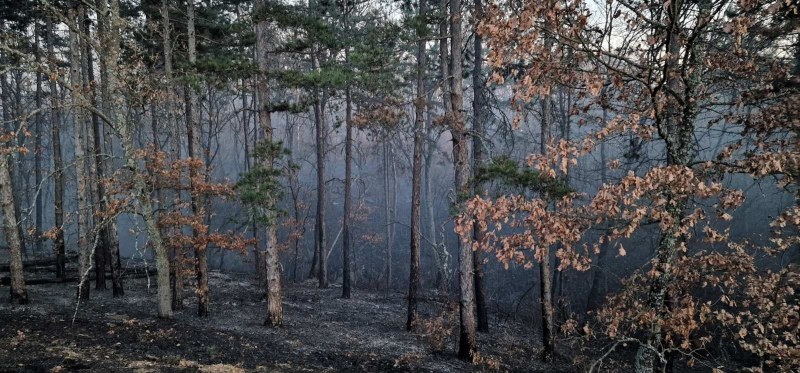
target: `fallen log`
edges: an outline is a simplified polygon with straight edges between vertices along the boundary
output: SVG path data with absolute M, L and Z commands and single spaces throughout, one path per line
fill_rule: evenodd
M 51 266 L 55 267 L 56 263 L 56 258 L 44 258 L 42 259 L 35 259 L 31 260 L 23 261 L 23 269 L 26 269 L 30 267 L 40 267 Z M 10 265 L 7 263 L 2 263 L 0 266 L 0 272 L 6 272 L 10 271 Z M 71 255 L 66 257 L 66 262 L 69 263 L 75 261 L 77 261 L 78 257 L 77 255 Z
M 50 278 L 34 278 L 26 279 L 26 285 L 35 285 L 50 284 L 69 283 L 78 282 L 78 276 L 74 277 L 68 277 L 64 279 Z M 155 269 L 151 269 L 147 273 L 143 271 L 137 272 L 126 272 L 122 277 L 123 280 L 128 279 L 132 279 L 145 278 L 149 276 L 155 276 L 157 273 Z M 9 276 L 0 277 L 0 285 L 5 286 L 10 286 L 11 281 Z M 87 281 L 92 281 L 95 279 L 94 272 L 93 272 L 88 276 Z

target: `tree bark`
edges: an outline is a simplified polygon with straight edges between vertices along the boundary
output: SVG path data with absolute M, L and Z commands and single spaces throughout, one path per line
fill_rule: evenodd
M 345 101 L 346 105 L 345 112 L 345 164 L 344 209 L 342 221 L 342 273 L 343 277 L 342 284 L 342 298 L 348 299 L 351 298 L 351 278 L 352 270 L 351 257 L 350 222 L 352 210 L 352 149 L 353 145 L 352 108 L 352 102 L 350 82 L 348 80 L 345 92 Z M 344 10 L 343 9 L 344 17 L 345 31 L 348 35 L 350 31 L 349 16 L 351 9 L 348 2 L 343 2 Z M 345 46 L 345 67 L 349 68 L 350 61 L 349 46 Z
M 194 251 L 195 257 L 195 272 L 197 283 L 196 291 L 198 302 L 197 316 L 202 317 L 208 317 L 210 310 L 210 294 L 208 274 L 207 246 L 197 229 L 193 229 L 193 237 L 195 241 Z M 200 152 L 200 142 L 201 124 L 198 117 L 198 99 L 193 86 L 187 83 L 184 87 L 185 93 L 186 128 L 188 141 L 188 157 L 196 160 L 198 164 L 202 164 L 202 156 Z M 197 59 L 196 44 L 194 0 L 188 0 L 186 9 L 187 19 L 187 44 L 189 64 L 192 73 Z M 204 196 L 196 191 L 195 184 L 206 176 L 198 172 L 197 167 L 190 167 L 190 179 L 192 184 L 190 201 L 192 212 L 195 217 L 205 217 L 207 202 Z M 164 7 L 166 11 L 166 1 Z
M 266 235 L 267 240 L 264 253 L 266 269 L 267 290 L 266 294 L 267 302 L 267 313 L 264 325 L 271 326 L 280 326 L 283 322 L 282 295 L 281 278 L 277 237 L 277 223 L 276 202 L 273 197 L 268 203 L 268 207 L 264 212 L 268 218 L 267 220 Z M 258 117 L 260 126 L 264 133 L 263 145 L 269 147 L 273 147 L 273 130 L 270 109 L 270 88 L 267 74 L 271 66 L 269 58 L 273 32 L 270 28 L 267 20 L 259 19 L 255 25 L 257 62 L 260 73 L 257 80 L 259 101 Z M 262 162 L 265 170 L 273 170 L 275 153 L 271 150 L 264 155 Z M 267 0 L 258 0 L 255 4 L 254 11 L 256 15 L 263 8 L 267 6 Z
M 93 252 L 90 243 L 89 232 L 91 231 L 89 218 L 90 210 L 87 200 L 87 182 L 85 144 L 85 116 L 84 108 L 85 104 L 84 90 L 81 67 L 82 61 L 81 55 L 82 45 L 80 35 L 83 10 L 79 2 L 75 2 L 68 12 L 68 19 L 72 22 L 69 28 L 70 60 L 70 72 L 69 76 L 71 88 L 71 103 L 73 111 L 73 130 L 75 150 L 76 189 L 78 226 L 79 278 L 77 293 L 78 299 L 89 300 L 89 291 L 88 272 L 92 266 L 91 259 Z
M 343 236 L 342 240 L 343 244 L 343 274 L 342 297 L 347 299 L 351 298 L 351 275 L 352 271 L 351 256 L 350 222 L 352 211 L 352 148 L 353 144 L 352 131 L 352 107 L 350 87 L 346 87 L 346 105 L 345 124 L 346 128 L 345 143 L 345 190 L 344 211 L 342 232 Z
M 469 154 L 466 125 L 463 114 L 462 59 L 461 49 L 463 37 L 461 0 L 451 0 L 449 16 L 450 26 L 450 75 L 443 75 L 449 82 L 450 110 L 446 114 L 450 122 L 450 131 L 452 136 L 456 198 L 459 206 L 470 193 Z M 474 310 L 475 305 L 474 301 L 475 293 L 474 285 L 472 240 L 461 240 L 459 250 L 459 305 L 460 319 L 459 358 L 468 361 L 473 361 L 477 356 L 476 327 Z
M 56 255 L 56 277 L 60 279 L 66 279 L 65 267 L 66 259 L 63 227 L 64 221 L 64 190 L 63 161 L 61 147 L 61 139 L 60 132 L 61 122 L 59 106 L 59 98 L 56 80 L 50 79 L 49 81 L 50 95 L 51 137 L 53 156 L 54 184 L 54 219 L 56 234 L 54 241 L 54 247 Z M 55 32 L 52 18 L 47 17 L 47 26 L 48 62 L 50 70 L 50 74 L 57 75 L 57 65 L 56 56 L 54 51 L 55 41 Z
M 472 75 L 474 98 L 472 103 L 473 115 L 473 170 L 475 171 L 484 164 L 484 147 L 483 140 L 486 135 L 485 125 L 487 120 L 485 90 L 482 68 L 483 60 L 483 53 L 482 36 L 475 29 L 474 40 L 474 62 Z M 482 255 L 480 250 L 474 250 L 473 254 L 475 297 L 475 301 L 477 317 L 477 331 L 482 332 L 489 332 L 489 327 L 484 281 L 484 272 Z M 476 19 L 482 19 L 484 11 L 482 1 L 475 0 L 474 7 L 474 15 Z M 484 233 L 476 225 L 473 229 L 473 237 L 476 242 L 482 242 Z M 474 194 L 484 196 L 486 192 L 484 185 L 476 181 L 474 187 Z
M 424 143 L 424 124 L 425 111 L 427 104 L 425 88 L 425 67 L 426 63 L 425 44 L 425 33 L 418 30 L 417 35 L 418 40 L 417 45 L 416 88 L 417 97 L 414 103 L 415 109 L 414 140 L 412 171 L 412 191 L 410 247 L 410 263 L 409 286 L 406 330 L 411 331 L 417 327 L 419 317 L 418 312 L 418 294 L 420 290 L 420 257 L 421 235 L 421 194 L 422 158 Z M 418 14 L 420 19 L 425 17 L 427 0 L 419 0 Z
M 119 252 L 119 245 L 117 221 L 117 217 L 113 216 L 110 220 L 103 233 L 103 240 L 107 248 L 112 281 L 113 297 L 120 297 L 124 295 L 124 289 L 122 280 L 121 263 Z M 102 131 L 102 141 L 100 146 L 96 146 L 96 150 L 104 153 L 103 157 L 99 158 L 98 169 L 98 175 L 104 176 L 106 171 L 110 174 L 112 169 L 111 158 L 114 148 L 112 130 L 111 126 L 106 123 L 97 129 Z M 111 99 L 108 82 L 109 78 L 107 60 L 98 53 L 100 72 L 100 91 L 103 113 L 112 118 Z M 101 44 L 105 45 L 109 27 L 106 16 L 100 13 L 108 9 L 106 0 L 96 0 L 97 15 L 97 31 Z M 104 186 L 100 184 L 102 210 L 115 198 Z M 95 141 L 100 141 L 100 134 L 95 134 Z
M 392 285 L 392 254 L 393 248 L 392 225 L 390 201 L 389 168 L 389 156 L 388 133 L 388 129 L 384 129 L 386 136 L 383 142 L 383 173 L 384 201 L 385 231 L 385 247 L 387 259 L 386 260 L 386 290 L 390 289 Z
M 603 297 L 607 291 L 605 274 L 606 266 L 606 261 L 608 249 L 608 240 L 603 240 L 597 258 L 597 262 L 593 274 L 587 301 L 587 310 L 596 310 L 602 305 Z M 607 168 L 606 141 L 600 143 L 600 168 L 601 184 L 607 183 Z M 608 111 L 604 106 L 602 116 L 602 123 L 604 127 L 607 125 Z M 606 93 L 604 88 L 603 94 Z
M 35 249 L 37 254 L 42 253 L 42 241 L 41 236 L 43 225 L 43 210 L 42 171 L 42 117 L 41 113 L 43 105 L 42 99 L 43 93 L 42 81 L 43 75 L 41 66 L 40 27 L 40 23 L 38 20 L 34 22 L 34 44 L 35 60 L 37 64 L 36 75 L 35 106 L 36 110 L 34 128 L 34 168 L 35 190 L 35 230 L 36 234 L 35 239 Z
M 323 93 L 323 98 L 319 101 L 319 93 L 317 90 L 316 95 L 318 100 L 314 105 L 314 112 L 316 136 L 317 185 L 317 206 L 315 230 L 315 236 L 316 240 L 315 249 L 315 256 L 317 259 L 317 277 L 320 288 L 328 288 L 327 267 L 327 256 L 325 251 L 326 221 L 326 203 L 325 178 L 326 127 L 324 117 L 324 104 L 326 100 Z M 319 63 L 317 55 L 313 53 L 312 60 L 312 65 L 315 70 L 319 68 Z
M 16 304 L 26 304 L 29 302 L 24 275 L 22 262 L 21 243 L 21 238 L 18 231 L 18 222 L 14 213 L 14 192 L 12 186 L 11 175 L 9 161 L 9 155 L 3 154 L 0 157 L 0 204 L 2 204 L 3 224 L 6 240 L 9 246 L 9 257 L 11 284 L 11 293 L 10 302 Z
M 119 67 L 120 49 L 120 35 L 119 0 L 98 0 L 101 5 L 98 13 L 106 17 L 102 44 L 104 53 L 99 53 L 107 70 L 107 90 L 110 101 L 108 107 L 109 118 L 115 125 L 120 137 L 126 167 L 132 173 L 134 190 L 133 194 L 138 204 L 138 209 L 145 222 L 151 245 L 156 255 L 157 282 L 158 294 L 158 312 L 160 318 L 172 318 L 173 314 L 171 300 L 169 270 L 169 257 L 156 221 L 152 204 L 147 188 L 144 172 L 140 167 L 135 155 L 133 127 L 121 112 L 123 105 L 123 101 L 117 76 Z
M 540 265 L 539 277 L 540 283 L 541 314 L 542 332 L 542 342 L 543 348 L 541 358 L 543 362 L 551 362 L 553 357 L 554 349 L 554 310 L 552 298 L 552 276 L 550 247 L 542 247 L 543 253 Z M 547 144 L 550 142 L 552 118 L 552 113 L 551 96 L 547 94 L 541 97 L 541 126 L 540 151 L 543 156 L 546 156 L 547 150 Z
M 100 120 L 96 113 L 92 112 L 90 121 L 86 122 L 92 126 L 86 130 L 86 150 L 89 184 L 91 195 L 91 208 L 92 216 L 96 218 L 100 212 L 105 211 L 102 195 L 102 187 L 100 183 L 102 168 L 100 150 Z M 101 222 L 95 222 L 95 226 L 99 228 L 97 246 L 92 239 L 92 249 L 94 253 L 95 289 L 106 289 L 106 269 L 107 247 L 105 240 L 107 227 L 103 226 Z M 96 91 L 94 83 L 94 61 L 92 55 L 92 49 L 90 43 L 84 43 L 84 56 L 82 60 L 83 84 L 88 89 L 89 103 L 92 107 L 97 107 Z M 91 31 L 91 20 L 88 12 L 84 11 L 83 20 L 83 35 L 90 39 Z

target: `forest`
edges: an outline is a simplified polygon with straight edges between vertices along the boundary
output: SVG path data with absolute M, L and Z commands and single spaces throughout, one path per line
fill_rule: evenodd
M 787 372 L 800 370 L 800 2 L 787 0 L 0 0 L 0 333 L 0 372 L 127 372 Z

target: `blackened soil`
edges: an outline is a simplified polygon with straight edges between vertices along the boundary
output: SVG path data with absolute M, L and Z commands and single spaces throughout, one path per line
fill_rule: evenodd
M 248 277 L 211 273 L 212 315 L 204 320 L 195 316 L 196 303 L 190 290 L 186 292 L 186 307 L 169 320 L 156 319 L 155 286 L 146 279 L 131 279 L 126 284 L 126 296 L 112 299 L 110 291 L 92 291 L 92 300 L 78 305 L 74 299 L 75 284 L 53 284 L 30 286 L 29 291 L 32 303 L 26 306 L 0 305 L 0 371 L 28 372 L 81 370 L 103 372 L 123 371 L 148 372 L 188 371 L 211 372 L 236 372 L 253 371 L 276 372 L 415 372 L 506 371 L 532 372 L 573 370 L 569 365 L 541 365 L 536 357 L 538 352 L 532 327 L 512 322 L 495 321 L 492 333 L 479 335 L 480 363 L 473 365 L 459 361 L 454 354 L 457 336 L 454 315 L 441 318 L 436 327 L 422 326 L 417 334 L 405 332 L 405 302 L 402 293 L 355 292 L 350 300 L 339 298 L 340 288 L 318 289 L 311 283 L 286 285 L 284 296 L 285 325 L 280 328 L 263 327 L 265 308 L 262 293 Z M 425 320 L 437 319 L 445 307 L 436 301 L 423 302 L 422 308 Z M 432 347 L 435 342 L 429 331 L 444 337 L 438 352 Z

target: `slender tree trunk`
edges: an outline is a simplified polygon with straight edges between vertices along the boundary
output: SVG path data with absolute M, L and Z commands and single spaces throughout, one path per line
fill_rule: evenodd
M 210 291 L 208 281 L 208 269 L 207 246 L 197 229 L 193 229 L 193 237 L 195 241 L 194 251 L 195 257 L 195 272 L 197 283 L 198 317 L 208 317 L 210 310 Z M 197 160 L 197 165 L 202 164 L 202 157 L 200 153 L 200 138 L 201 126 L 198 116 L 198 100 L 194 88 L 189 84 L 185 84 L 185 96 L 186 126 L 188 141 L 188 157 Z M 195 183 L 206 177 L 204 174 L 198 173 L 198 167 L 190 167 L 190 177 L 192 181 L 191 196 L 191 206 L 193 215 L 204 217 L 206 213 L 206 201 L 202 193 L 197 191 Z M 195 23 L 194 0 L 188 0 L 187 5 L 187 21 L 188 57 L 190 66 L 193 74 L 196 61 L 196 46 Z
M 390 195 L 391 197 L 389 179 L 389 155 L 388 132 L 383 142 L 383 157 L 384 205 L 385 227 L 385 247 L 387 259 L 386 260 L 386 290 L 390 289 L 392 284 L 392 248 L 393 240 L 391 227 L 393 222 L 391 218 Z
M 99 117 L 93 111 L 91 118 L 87 118 L 87 125 L 91 125 L 91 128 L 87 127 L 86 134 L 86 150 L 89 184 L 91 195 L 91 208 L 92 216 L 96 218 L 100 212 L 105 210 L 101 195 L 101 188 L 99 176 L 102 169 L 99 150 L 100 142 L 98 138 L 100 123 Z M 99 228 L 97 246 L 92 239 L 94 255 L 95 289 L 106 289 L 106 269 L 107 247 L 105 243 L 106 229 L 101 222 L 95 222 L 95 226 Z M 93 107 L 97 107 L 94 82 L 94 63 L 91 46 L 88 42 L 83 44 L 84 52 L 82 63 L 83 86 L 88 88 L 89 104 Z M 88 12 L 84 11 L 83 20 L 83 34 L 87 38 L 91 37 L 91 20 Z
M 473 115 L 473 170 L 477 171 L 484 163 L 484 147 L 483 140 L 486 135 L 485 125 L 487 120 L 485 90 L 482 68 L 483 60 L 483 52 L 482 37 L 475 29 L 474 42 L 474 62 L 472 75 L 473 83 L 474 98 L 472 103 Z M 489 332 L 489 327 L 484 281 L 484 272 L 482 255 L 480 250 L 474 250 L 473 255 L 475 294 L 475 301 L 477 317 L 477 331 L 482 332 Z M 475 0 L 474 9 L 475 19 L 482 19 L 484 11 L 482 1 Z M 486 195 L 485 187 L 479 181 L 474 184 L 474 195 Z M 482 242 L 484 233 L 476 226 L 473 230 L 473 237 L 476 242 Z
M 268 218 L 266 233 L 267 240 L 264 254 L 265 258 L 267 287 L 266 295 L 267 301 L 267 313 L 264 325 L 271 326 L 279 326 L 283 324 L 282 291 L 281 278 L 277 237 L 277 227 L 276 200 L 269 200 L 267 208 L 264 212 Z M 256 42 L 256 57 L 259 70 L 257 91 L 259 99 L 258 117 L 260 126 L 264 133 L 264 145 L 268 147 L 273 146 L 273 130 L 270 109 L 270 88 L 267 74 L 271 66 L 270 59 L 271 38 L 275 36 L 267 20 L 260 20 L 255 24 Z M 270 151 L 262 158 L 264 170 L 273 170 L 275 153 Z M 268 0 L 257 0 L 253 12 L 257 12 L 266 7 Z
M 591 285 L 587 301 L 587 310 L 596 310 L 601 306 L 603 298 L 607 290 L 605 284 L 606 280 L 605 276 L 607 252 L 608 252 L 608 240 L 603 240 L 600 250 L 597 256 L 597 260 L 596 267 L 593 272 Z M 601 164 L 600 168 L 601 184 L 607 184 L 607 171 L 606 142 L 604 141 L 600 143 L 600 160 Z M 602 115 L 603 125 L 605 127 L 607 123 L 608 111 L 604 106 Z M 603 92 L 605 95 L 605 88 Z
M 117 217 L 113 215 L 103 231 L 103 241 L 107 249 L 107 257 L 111 271 L 113 297 L 120 297 L 124 295 L 119 248 Z M 110 174 L 112 169 L 111 158 L 113 154 L 113 141 L 112 128 L 107 124 L 103 124 L 94 131 L 101 131 L 95 133 L 96 151 L 104 154 L 97 159 L 98 176 L 102 178 L 106 176 L 106 171 Z M 108 81 L 109 77 L 106 59 L 99 55 L 100 78 L 100 91 L 103 111 L 107 116 L 112 117 L 111 104 L 111 98 Z M 109 8 L 105 0 L 96 0 L 97 15 L 97 33 L 102 43 L 106 43 L 108 34 L 106 17 L 101 12 Z M 106 207 L 115 197 L 100 182 L 99 189 L 101 196 L 101 208 L 104 212 Z
M 77 293 L 79 299 L 89 300 L 89 286 L 88 277 L 91 266 L 92 250 L 89 235 L 91 229 L 89 220 L 90 210 L 87 200 L 87 182 L 85 144 L 85 118 L 84 114 L 85 99 L 83 93 L 84 89 L 81 68 L 82 61 L 81 57 L 82 45 L 80 38 L 81 23 L 83 19 L 81 5 L 77 2 L 70 8 L 68 17 L 71 22 L 69 33 L 70 53 L 70 68 L 71 102 L 73 110 L 73 130 L 75 150 L 75 163 L 77 190 L 78 243 L 79 261 L 79 282 Z
M 173 87 L 172 48 L 170 8 L 170 1 L 162 0 L 161 12 L 162 18 L 162 54 L 164 65 L 164 76 L 166 83 L 164 87 L 165 96 L 164 103 L 165 120 L 163 127 L 167 129 L 170 146 L 168 148 L 171 152 L 169 159 L 179 159 L 178 131 L 176 127 L 173 134 L 169 134 L 171 128 L 176 124 L 173 111 L 175 107 Z M 184 280 L 184 253 L 183 248 L 175 247 L 171 251 L 171 261 L 170 266 L 172 297 L 172 308 L 177 311 L 184 308 L 183 296 Z M 153 104 L 153 139 L 156 150 L 160 150 L 159 129 L 155 124 L 157 104 Z M 160 188 L 156 191 L 162 209 L 169 209 L 167 191 Z M 167 230 L 162 229 L 162 235 L 168 234 Z
M 352 106 L 350 89 L 349 85 L 346 89 L 346 111 L 345 120 L 346 124 L 345 153 L 345 192 L 343 225 L 342 229 L 343 251 L 343 274 L 342 297 L 348 299 L 351 297 L 351 274 L 352 270 L 351 263 L 350 221 L 352 212 L 352 148 L 353 144 L 352 131 Z
M 43 204 L 42 202 L 43 192 L 41 188 L 42 180 L 42 117 L 41 113 L 43 105 L 42 99 L 43 91 L 42 83 L 43 75 L 41 66 L 40 25 L 39 21 L 35 21 L 34 26 L 34 44 L 35 60 L 37 64 L 36 77 L 35 106 L 36 110 L 34 128 L 34 175 L 36 192 L 35 201 L 35 249 L 37 254 L 42 253 L 42 244 L 41 235 L 43 226 Z
M 450 130 L 452 137 L 455 180 L 455 188 L 457 196 L 457 202 L 459 206 L 469 194 L 471 190 L 470 186 L 468 137 L 463 112 L 462 63 L 462 54 L 461 50 L 463 38 L 461 0 L 451 0 L 449 16 L 450 24 L 450 75 L 444 75 L 449 82 L 450 111 L 445 113 L 450 121 Z M 473 361 L 477 356 L 475 309 L 475 301 L 473 253 L 471 240 L 461 240 L 459 250 L 459 305 L 460 319 L 459 358 L 468 361 Z
M 406 330 L 411 331 L 417 327 L 419 318 L 418 309 L 418 294 L 420 290 L 420 257 L 421 235 L 421 194 L 422 158 L 424 143 L 425 111 L 427 104 L 425 88 L 425 67 L 426 63 L 425 44 L 425 33 L 418 30 L 417 35 L 418 40 L 417 45 L 416 87 L 415 112 L 413 162 L 412 167 L 411 235 L 410 240 L 410 263 L 409 286 Z M 421 19 L 426 15 L 426 0 L 419 0 L 418 14 Z
M 351 256 L 350 221 L 352 213 L 352 149 L 353 145 L 352 110 L 352 102 L 350 82 L 348 80 L 345 92 L 345 100 L 346 104 L 345 117 L 345 184 L 344 209 L 342 221 L 342 273 L 343 277 L 342 284 L 342 298 L 348 299 L 351 298 L 351 275 L 352 271 Z M 344 2 L 344 21 L 346 34 L 350 32 L 349 13 L 351 9 L 348 2 Z M 349 67 L 350 59 L 349 48 L 347 45 L 344 52 L 345 56 L 345 66 Z
M 541 358 L 543 362 L 551 362 L 553 357 L 554 349 L 554 309 L 552 299 L 552 286 L 551 251 L 549 247 L 543 247 L 544 252 L 540 265 L 539 277 L 540 285 L 541 314 L 542 332 L 542 342 L 543 348 Z M 552 112 L 551 98 L 549 94 L 541 97 L 541 107 L 542 111 L 541 124 L 540 151 L 542 155 L 546 155 L 547 151 L 547 144 L 549 143 L 551 134 Z
M 324 93 L 322 100 L 314 103 L 314 113 L 316 128 L 316 150 L 317 172 L 317 207 L 315 233 L 316 241 L 315 247 L 317 252 L 314 254 L 317 258 L 317 275 L 320 288 L 328 288 L 327 267 L 327 256 L 325 251 L 326 219 L 325 167 L 326 135 L 326 128 L 324 118 L 324 105 L 326 100 Z M 315 53 L 312 57 L 313 67 L 315 70 L 319 68 L 319 63 L 318 58 Z
M 64 223 L 64 188 L 63 165 L 60 130 L 61 124 L 59 97 L 56 80 L 50 79 L 49 81 L 50 95 L 51 137 L 53 156 L 54 184 L 54 221 L 56 228 L 56 236 L 54 240 L 54 247 L 56 255 L 56 278 L 63 280 L 66 278 L 65 267 L 66 261 L 64 235 L 63 227 Z M 57 65 L 56 56 L 54 51 L 55 39 L 55 32 L 52 18 L 47 17 L 47 26 L 48 63 L 50 70 L 50 74 L 57 74 Z
M 435 254 L 437 270 L 435 287 L 439 289 L 440 295 L 447 297 L 449 292 L 448 275 L 449 260 L 450 256 L 444 244 L 438 244 L 437 239 L 436 218 L 434 206 L 434 200 L 432 190 L 432 180 L 433 176 L 431 170 L 433 163 L 433 157 L 437 147 L 436 141 L 430 138 L 431 134 L 431 119 L 434 114 L 429 105 L 426 117 L 426 132 L 428 132 L 426 142 L 426 149 L 424 152 L 424 182 L 422 187 L 425 194 L 425 206 L 429 235 L 429 239 L 431 247 Z M 427 101 L 430 102 L 430 96 Z

